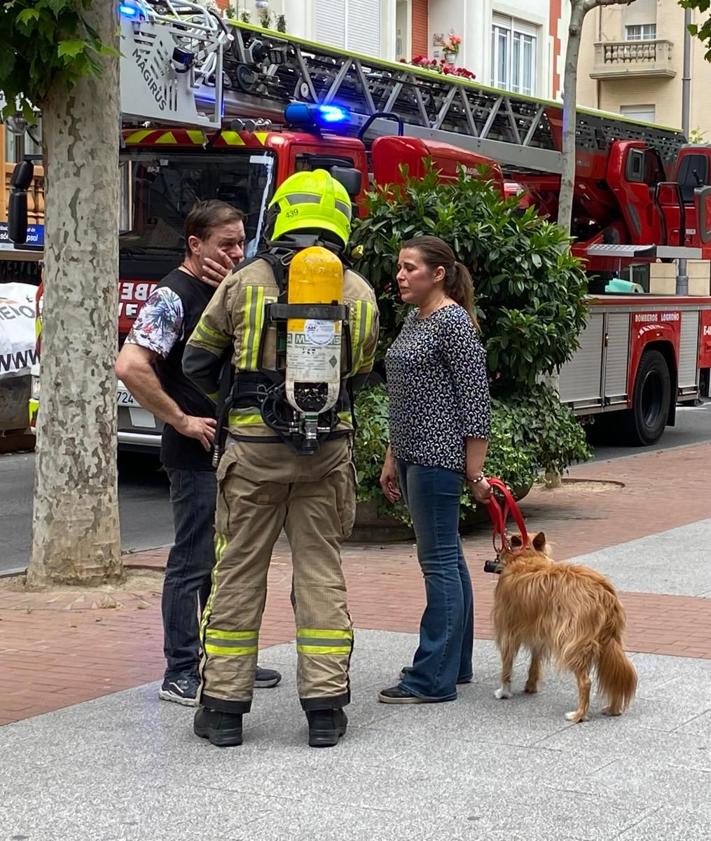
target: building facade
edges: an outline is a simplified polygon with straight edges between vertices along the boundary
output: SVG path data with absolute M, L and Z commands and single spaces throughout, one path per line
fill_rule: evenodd
M 596 8 L 587 15 L 583 29 L 578 69 L 578 104 L 673 128 L 682 128 L 682 92 L 684 57 L 684 12 L 675 0 L 636 0 L 629 5 Z M 705 92 L 711 87 L 711 64 L 704 59 L 705 47 L 696 38 L 690 38 L 689 135 L 696 142 L 711 143 L 711 114 Z M 676 266 L 672 263 L 653 265 L 649 282 L 651 291 L 673 293 L 676 285 Z M 709 264 L 689 261 L 689 289 L 694 294 L 709 294 Z

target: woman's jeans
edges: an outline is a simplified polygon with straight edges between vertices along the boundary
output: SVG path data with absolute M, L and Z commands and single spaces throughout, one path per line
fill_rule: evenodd
M 400 487 L 411 516 L 416 537 L 418 558 L 424 576 L 427 604 L 421 620 L 419 646 L 414 656 L 413 667 L 401 682 L 400 687 L 421 698 L 442 701 L 455 699 L 457 682 L 471 679 L 473 639 L 473 597 L 471 581 L 464 557 L 458 531 L 460 503 L 464 480 L 462 474 L 443 468 L 413 464 L 399 460 L 398 465 Z
M 211 590 L 211 572 L 214 565 L 214 524 L 217 488 L 215 472 L 208 470 L 201 471 L 169 468 L 170 495 L 175 529 L 175 541 L 168 557 L 162 596 L 162 609 L 166 666 L 165 678 L 173 679 L 197 675 L 200 654 L 199 619 Z

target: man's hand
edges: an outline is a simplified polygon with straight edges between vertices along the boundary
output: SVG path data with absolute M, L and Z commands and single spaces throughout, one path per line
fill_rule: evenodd
M 217 254 L 217 259 L 205 256 L 202 260 L 202 271 L 201 280 L 211 286 L 216 288 L 229 273 L 233 270 L 234 266 L 230 257 L 221 250 Z
M 394 459 L 386 457 L 379 481 L 382 491 L 389 502 L 394 503 L 398 501 L 401 497 L 401 492 L 399 488 L 397 471 Z
M 183 413 L 181 421 L 175 424 L 175 429 L 181 434 L 199 441 L 207 452 L 210 450 L 216 434 L 216 420 L 211 418 L 191 416 Z

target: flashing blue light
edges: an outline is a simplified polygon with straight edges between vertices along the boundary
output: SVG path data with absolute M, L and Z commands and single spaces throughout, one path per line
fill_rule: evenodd
M 140 15 L 140 11 L 136 6 L 130 5 L 127 3 L 123 3 L 119 5 L 119 13 L 125 17 L 130 18 L 134 18 Z
M 321 126 L 335 127 L 340 124 L 348 124 L 350 117 L 349 110 L 341 106 L 328 104 L 316 104 L 292 102 L 285 107 L 285 119 L 288 124 L 310 129 Z
M 319 105 L 318 108 L 319 114 L 322 120 L 326 123 L 338 123 L 347 121 L 349 118 L 349 112 L 345 109 L 339 106 L 331 105 Z

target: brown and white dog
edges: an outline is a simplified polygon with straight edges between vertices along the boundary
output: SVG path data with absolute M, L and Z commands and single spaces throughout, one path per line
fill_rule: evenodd
M 499 699 L 510 698 L 513 661 L 520 647 L 527 647 L 532 655 L 525 692 L 536 693 L 543 659 L 551 658 L 558 667 L 572 671 L 577 681 L 579 699 L 577 709 L 565 714 L 568 721 L 581 722 L 588 718 L 592 667 L 596 670 L 599 688 L 609 701 L 603 712 L 609 715 L 621 715 L 635 695 L 637 676 L 634 667 L 623 651 L 621 640 L 625 622 L 624 611 L 613 586 L 604 576 L 589 568 L 570 564 L 557 564 L 548 555 L 545 535 L 540 531 L 526 549 L 521 552 L 522 540 L 517 534 L 511 538 L 511 550 L 501 554 L 502 570 L 495 591 L 493 615 L 496 641 L 502 658 L 501 686 L 494 695 Z

